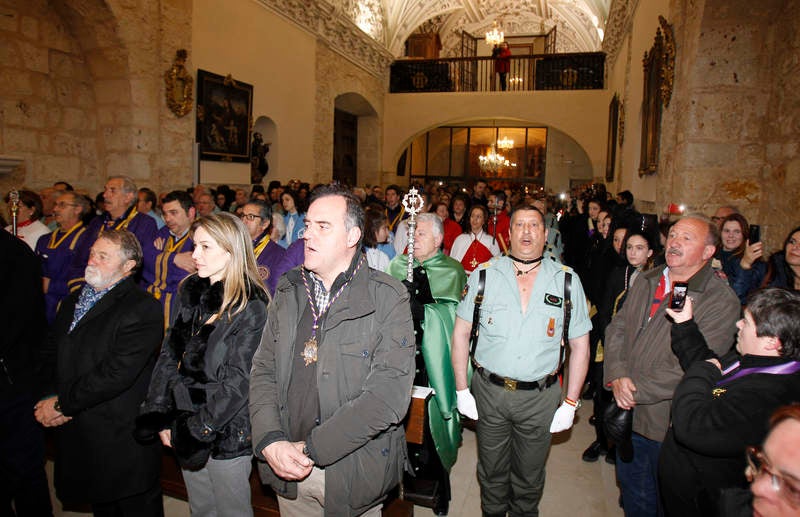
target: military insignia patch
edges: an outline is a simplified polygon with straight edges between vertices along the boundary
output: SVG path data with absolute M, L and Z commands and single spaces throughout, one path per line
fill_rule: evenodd
M 469 289 L 469 285 L 467 284 L 465 284 L 461 294 L 461 298 L 462 300 L 465 299 Z
M 718 398 L 728 391 L 724 388 L 716 388 L 712 390 L 712 394 L 713 398 Z
M 544 304 L 556 307 L 561 307 L 563 302 L 562 298 L 555 295 L 549 294 L 546 293 L 544 297 Z

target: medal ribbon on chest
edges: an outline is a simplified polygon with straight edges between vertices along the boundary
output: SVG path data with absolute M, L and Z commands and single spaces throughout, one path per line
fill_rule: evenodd
M 315 302 L 310 290 L 306 274 L 306 269 L 302 268 L 301 273 L 313 319 L 311 334 L 310 338 L 304 343 L 304 347 L 301 356 L 304 360 L 305 367 L 318 361 L 318 342 L 316 338 L 316 333 L 319 326 L 319 321 L 340 295 L 356 274 L 364 261 L 364 256 L 362 255 L 357 265 L 350 278 L 344 282 L 337 292 L 318 313 Z

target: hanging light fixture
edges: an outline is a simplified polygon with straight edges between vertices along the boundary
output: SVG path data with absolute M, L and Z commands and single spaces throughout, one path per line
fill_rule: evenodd
M 514 141 L 505 136 L 502 139 L 498 140 L 497 145 L 498 148 L 502 150 L 506 150 L 511 149 L 514 147 Z
M 487 152 L 488 154 L 479 156 L 479 164 L 481 169 L 486 172 L 496 173 L 504 167 L 514 166 L 517 164 L 513 164 L 503 156 L 497 153 L 495 145 L 493 143 Z
M 486 33 L 485 40 L 487 44 L 493 46 L 501 44 L 504 40 L 504 32 L 500 31 L 498 27 L 497 21 L 494 21 L 492 30 Z

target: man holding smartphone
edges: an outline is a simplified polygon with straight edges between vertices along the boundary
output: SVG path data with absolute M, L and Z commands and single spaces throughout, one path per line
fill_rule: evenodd
M 713 222 L 701 215 L 689 215 L 676 222 L 669 231 L 665 250 L 666 268 L 647 271 L 632 287 L 623 308 L 607 327 L 605 337 L 605 382 L 613 391 L 617 405 L 624 409 L 633 409 L 633 459 L 629 462 L 618 460 L 616 466 L 626 516 L 661 514 L 658 490 L 657 469 L 659 450 L 669 425 L 671 400 L 674 390 L 684 373 L 670 346 L 671 323 L 665 314 L 675 284 L 686 283 L 685 296 L 693 297 L 694 317 L 710 348 L 720 356 L 729 350 L 740 310 L 739 300 L 726 282 L 714 275 L 709 263 L 714 254 L 720 231 Z

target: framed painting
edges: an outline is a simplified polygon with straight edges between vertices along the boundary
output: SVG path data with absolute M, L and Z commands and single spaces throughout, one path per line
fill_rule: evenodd
M 201 160 L 240 162 L 251 162 L 250 154 L 253 86 L 233 79 L 230 75 L 226 77 L 203 70 L 198 70 L 196 139 L 199 145 Z
M 605 178 L 606 182 L 613 182 L 616 162 L 616 150 L 618 137 L 618 133 L 620 109 L 620 102 L 618 94 L 615 93 L 610 103 L 609 108 L 608 133 L 607 149 L 606 168 Z
M 655 174 L 658 169 L 662 114 L 663 108 L 669 106 L 673 86 L 675 55 L 675 46 L 672 27 L 663 17 L 659 16 L 660 27 L 657 31 L 653 46 L 643 57 L 644 85 L 642 107 L 641 150 L 639 172 L 640 176 Z

